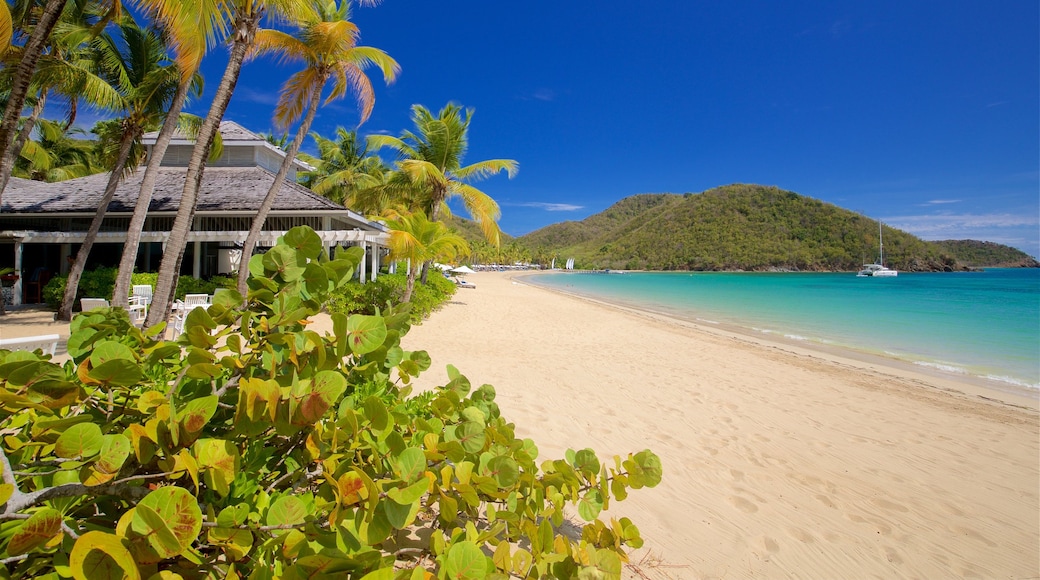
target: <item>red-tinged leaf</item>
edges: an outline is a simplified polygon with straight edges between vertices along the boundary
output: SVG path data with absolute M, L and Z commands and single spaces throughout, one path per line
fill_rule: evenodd
M 40 546 L 45 544 L 61 532 L 62 516 L 58 511 L 50 508 L 46 508 L 32 514 L 29 519 L 24 522 L 11 538 L 7 547 L 7 556 L 15 556 L 26 553 Z

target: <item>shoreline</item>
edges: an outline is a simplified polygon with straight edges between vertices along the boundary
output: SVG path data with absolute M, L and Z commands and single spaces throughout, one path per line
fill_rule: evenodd
M 587 299 L 521 281 L 521 272 L 482 272 L 467 277 L 477 288 L 458 290 L 450 302 L 402 338 L 405 350 L 427 350 L 434 364 L 412 383 L 418 391 L 446 383 L 448 363 L 478 385 L 493 384 L 503 416 L 516 425 L 517 436 L 532 438 L 540 450 L 539 461 L 562 457 L 566 449 L 592 448 L 602 460 L 650 448 L 661 457 L 665 477 L 657 488 L 636 490 L 600 517 L 631 517 L 646 543 L 633 553 L 625 574 L 630 578 L 717 578 L 834 577 L 851 578 L 1030 577 L 1040 575 L 1040 421 L 1035 405 L 1023 406 L 920 371 L 830 355 L 801 345 L 790 345 Z
M 871 370 L 899 374 L 921 374 L 926 381 L 941 381 L 940 391 L 957 392 L 987 401 L 994 401 L 1021 409 L 1040 410 L 1040 389 L 963 372 L 953 372 L 934 366 L 838 344 L 828 344 L 816 340 L 791 338 L 782 334 L 739 324 L 687 318 L 671 312 L 656 310 L 629 303 L 615 302 L 533 282 L 525 279 L 531 276 L 549 274 L 554 272 L 512 272 L 510 278 L 521 284 L 611 308 L 652 317 L 663 322 L 689 327 L 704 333 L 717 333 L 735 340 L 744 340 L 763 347 L 785 349 L 799 356 L 819 356 L 836 363 L 865 367 Z

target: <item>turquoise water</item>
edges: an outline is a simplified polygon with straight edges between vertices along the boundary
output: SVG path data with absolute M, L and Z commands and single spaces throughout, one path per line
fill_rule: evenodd
M 849 273 L 709 273 L 539 274 L 525 279 L 536 284 L 693 320 L 739 326 L 759 333 L 773 333 L 793 339 L 836 346 L 891 357 L 953 373 L 970 375 L 1040 390 L 1040 269 L 991 269 L 978 273 L 901 273 L 897 278 L 859 278 Z

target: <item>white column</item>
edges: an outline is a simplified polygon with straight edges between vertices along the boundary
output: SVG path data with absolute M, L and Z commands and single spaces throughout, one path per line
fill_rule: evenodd
M 371 275 L 370 280 L 375 281 L 376 280 L 380 263 L 380 258 L 379 254 L 380 250 L 378 246 L 373 242 L 370 246 L 372 254 L 371 265 L 371 269 L 370 271 Z
M 193 248 L 194 248 L 193 255 L 193 277 L 199 279 L 201 275 L 201 251 L 202 245 L 201 241 L 195 241 Z
M 14 272 L 19 277 L 15 281 L 12 288 L 12 298 L 11 305 L 20 305 L 22 302 L 22 285 L 24 277 L 22 271 L 22 261 L 23 245 L 21 241 L 16 238 L 14 244 Z
M 366 268 L 367 250 L 366 245 L 363 240 L 361 243 L 361 248 L 364 250 L 361 259 L 358 270 L 360 283 L 364 284 L 366 281 Z

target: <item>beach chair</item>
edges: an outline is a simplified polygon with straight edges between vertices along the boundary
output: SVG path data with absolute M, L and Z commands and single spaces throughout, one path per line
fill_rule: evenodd
M 185 321 L 188 315 L 194 308 L 207 307 L 211 305 L 210 296 L 206 294 L 186 294 L 184 300 L 176 300 L 173 309 L 173 322 L 172 326 L 175 338 L 183 333 L 183 329 Z
M 34 351 L 39 350 L 48 355 L 54 356 L 60 337 L 58 334 L 49 334 L 47 335 L 40 335 L 18 338 L 4 339 L 0 339 L 0 350 L 19 351 Z
M 98 308 L 106 308 L 110 306 L 108 299 L 94 298 L 81 298 L 81 311 L 84 312 Z
M 134 285 L 132 288 L 131 297 L 135 297 L 146 306 L 151 304 L 153 297 L 153 289 L 151 285 Z

